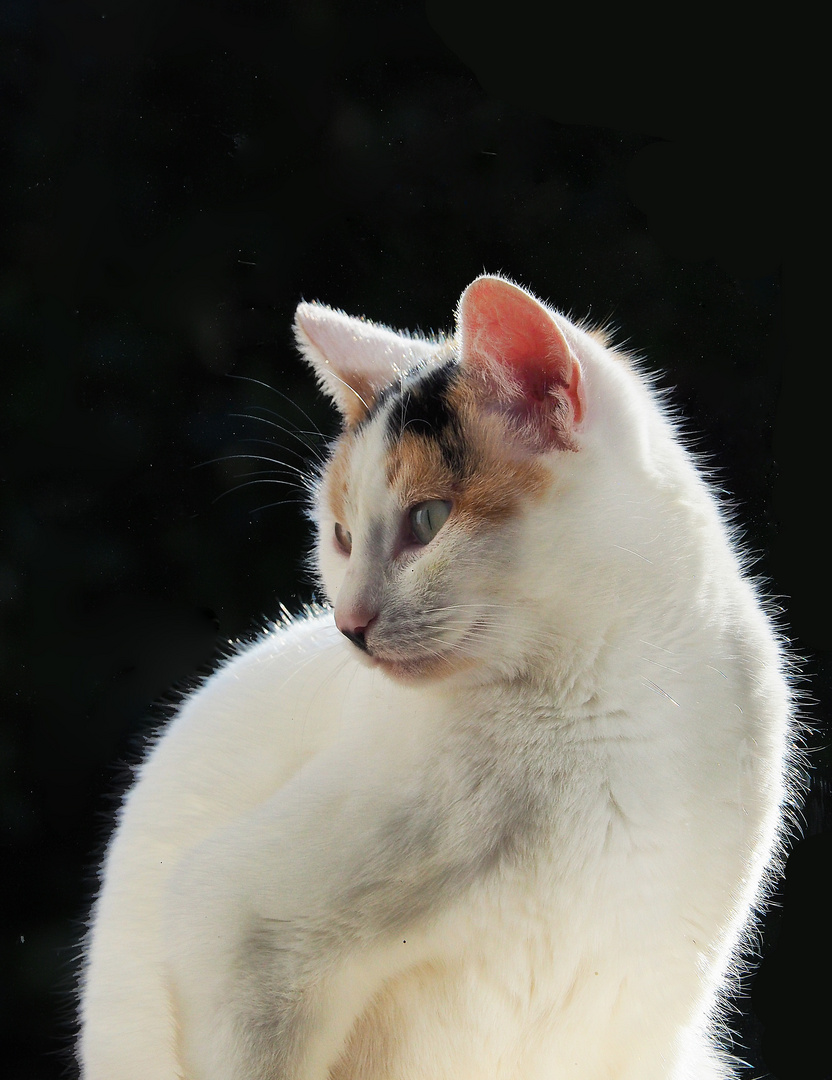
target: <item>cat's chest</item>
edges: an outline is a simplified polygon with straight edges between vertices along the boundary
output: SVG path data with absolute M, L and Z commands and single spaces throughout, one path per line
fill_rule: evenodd
M 384 981 L 384 987 L 356 1023 L 342 1060 L 332 1074 L 333 1080 L 351 1080 L 402 1075 L 452 1077 L 469 1080 L 490 1076 L 508 1080 L 543 1080 L 552 1076 L 552 1054 L 549 1035 L 554 1026 L 561 1051 L 578 1032 L 575 1050 L 586 1057 L 589 1045 L 584 1040 L 591 1030 L 604 1031 L 611 1021 L 617 992 L 633 959 L 621 945 L 621 931 L 614 917 L 616 903 L 626 904 L 628 898 L 600 885 L 598 878 L 586 873 L 568 889 L 562 872 L 563 852 L 539 853 L 536 862 L 503 867 L 488 879 L 481 880 L 454 905 L 389 939 L 378 966 L 396 971 Z

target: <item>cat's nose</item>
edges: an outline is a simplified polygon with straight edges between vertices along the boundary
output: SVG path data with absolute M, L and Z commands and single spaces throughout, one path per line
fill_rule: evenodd
M 376 614 L 358 609 L 352 611 L 342 612 L 336 611 L 335 618 L 336 626 L 345 637 L 365 652 L 369 652 L 366 637 L 367 632 L 376 618 Z

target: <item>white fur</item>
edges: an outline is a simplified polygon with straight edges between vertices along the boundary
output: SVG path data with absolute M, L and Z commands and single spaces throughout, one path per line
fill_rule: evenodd
M 354 563 L 334 548 L 327 505 L 320 508 L 319 560 L 329 597 L 372 595 L 389 617 L 382 630 L 391 649 L 417 649 L 413 636 L 434 634 L 431 648 L 463 650 L 475 663 L 443 679 L 400 684 L 358 655 L 324 610 L 274 628 L 225 664 L 189 699 L 149 753 L 122 808 L 105 864 L 85 959 L 79 1050 L 83 1080 L 328 1080 L 434 1080 L 724 1080 L 733 1074 L 709 1043 L 708 1026 L 778 842 L 790 732 L 790 698 L 779 643 L 738 559 L 717 505 L 642 377 L 589 336 L 552 312 L 580 365 L 587 410 L 575 433 L 579 449 L 549 454 L 550 487 L 504 526 L 461 535 L 450 521 L 419 558 L 380 570 L 363 550 L 364 537 L 392 534 L 398 508 L 383 481 L 383 408 L 355 446 L 350 485 Z M 413 339 L 404 338 L 402 370 L 408 369 Z M 349 1064 L 336 1065 L 352 1031 Z

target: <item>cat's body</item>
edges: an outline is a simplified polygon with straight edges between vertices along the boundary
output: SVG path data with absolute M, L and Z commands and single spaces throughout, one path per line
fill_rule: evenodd
M 790 741 L 790 697 L 779 643 L 738 560 L 716 503 L 642 377 L 621 357 L 508 282 L 484 276 L 462 294 L 456 344 L 410 339 L 319 306 L 301 305 L 297 321 L 300 344 L 344 414 L 345 428 L 317 489 L 318 563 L 333 607 L 276 628 L 222 667 L 183 707 L 148 756 L 127 799 L 109 853 L 89 941 L 79 1052 L 84 1080 L 720 1080 L 732 1074 L 712 1049 L 705 1030 L 778 842 Z

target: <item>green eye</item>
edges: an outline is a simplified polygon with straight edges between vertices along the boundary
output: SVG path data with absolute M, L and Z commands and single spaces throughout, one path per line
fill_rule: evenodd
M 345 554 L 351 553 L 352 543 L 351 533 L 344 528 L 341 524 L 336 522 L 334 528 L 334 533 L 337 544 Z
M 431 500 L 419 504 L 411 509 L 409 516 L 410 525 L 413 536 L 422 545 L 428 544 L 436 535 L 448 519 L 452 505 L 450 501 L 444 500 Z

